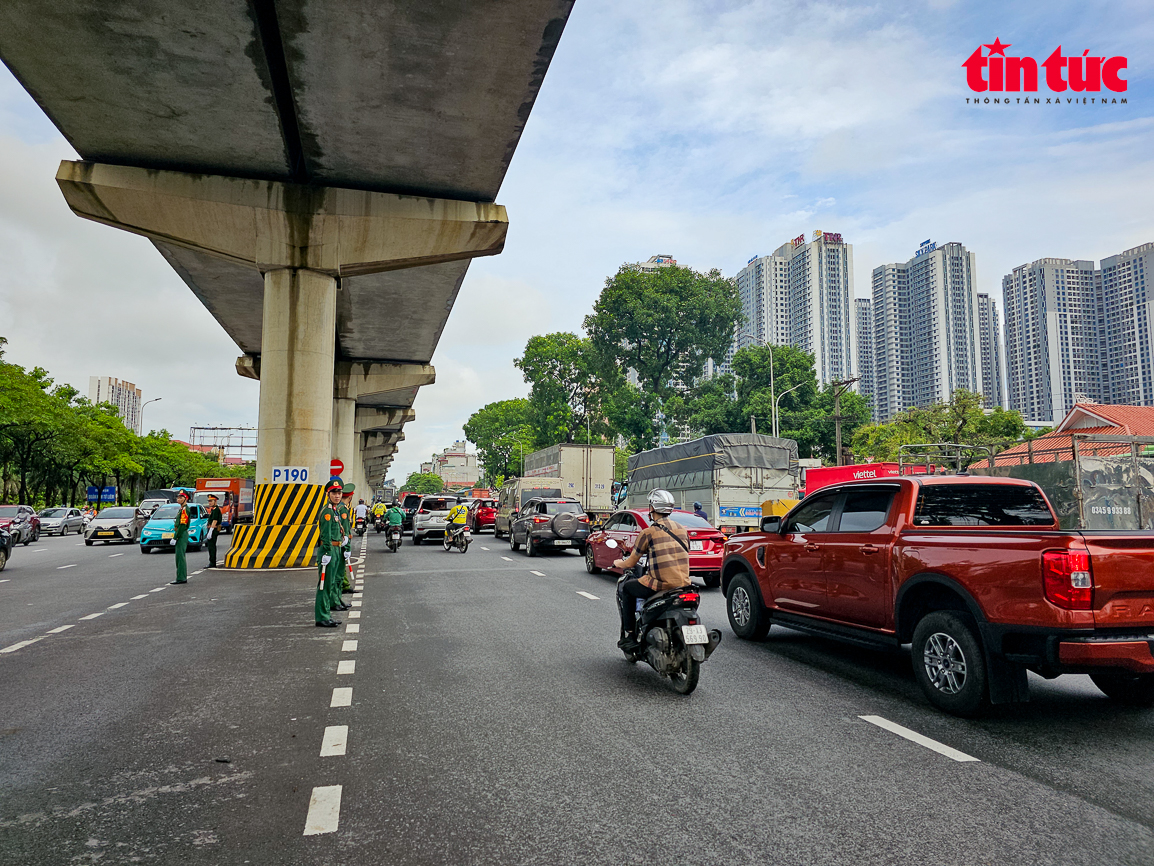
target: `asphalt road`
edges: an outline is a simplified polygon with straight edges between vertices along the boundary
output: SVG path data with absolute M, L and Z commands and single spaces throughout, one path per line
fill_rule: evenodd
M 718 592 L 704 596 L 703 618 L 726 635 L 692 696 L 679 696 L 646 665 L 628 665 L 617 650 L 612 577 L 587 575 L 576 553 L 530 559 L 485 535 L 465 554 L 407 544 L 395 555 L 370 533 L 358 607 L 339 630 L 312 627 L 312 573 L 203 571 L 174 588 L 172 556 L 51 539 L 18 549 L 0 582 L 0 651 L 0 684 L 0 863 L 341 864 L 917 863 L 1144 864 L 1154 862 L 1154 711 L 1116 707 L 1081 676 L 1034 682 L 1033 702 L 976 721 L 954 719 L 928 708 L 912 678 L 908 658 L 869 653 L 777 628 L 760 645 L 739 641 L 730 633 Z M 879 716 L 978 760 L 960 762 L 859 717 Z M 207 564 L 204 553 L 190 555 L 191 572 Z

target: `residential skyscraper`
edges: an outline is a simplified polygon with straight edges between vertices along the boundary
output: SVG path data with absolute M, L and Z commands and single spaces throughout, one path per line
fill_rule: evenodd
M 733 352 L 750 345 L 791 345 L 814 354 L 818 380 L 822 385 L 854 375 L 856 368 L 854 320 L 852 245 L 844 242 L 840 234 L 814 231 L 811 241 L 806 242 L 804 234 L 781 246 L 770 255 L 753 257 L 736 277 L 746 322 L 735 335 L 734 345 L 718 372 L 728 372 Z
M 1003 390 L 1004 384 L 1004 365 L 1002 347 L 1002 334 L 996 302 L 987 293 L 978 293 L 978 334 L 984 402 L 985 408 L 1003 407 L 1005 403 Z
M 874 338 L 872 308 L 872 301 L 868 298 L 854 298 L 856 321 L 856 356 L 858 360 L 859 392 L 870 402 L 872 407 L 876 388 L 874 372 Z
M 1103 364 L 1097 280 L 1093 261 L 1046 257 L 1018 267 L 1003 277 L 1003 307 L 1006 319 L 1007 408 L 1017 411 L 1029 422 L 1056 424 L 1077 401 L 1110 402 L 1108 369 Z
M 127 427 L 139 435 L 141 434 L 141 403 L 142 391 L 132 383 L 109 377 L 94 377 L 90 378 L 89 399 L 92 403 L 110 403 L 116 406 L 119 415 Z
M 882 422 L 907 408 L 948 401 L 957 388 L 983 392 L 978 327 L 978 301 L 976 289 L 976 256 L 957 241 L 940 245 L 924 240 L 910 261 L 879 266 L 872 272 L 875 399 L 875 417 Z
M 1096 278 L 1100 308 L 1098 314 L 1101 344 L 1100 356 L 1108 373 L 1108 392 L 1102 402 L 1135 405 L 1154 405 L 1154 308 L 1154 286 L 1148 286 L 1146 278 L 1154 264 L 1154 243 L 1147 243 L 1102 260 Z

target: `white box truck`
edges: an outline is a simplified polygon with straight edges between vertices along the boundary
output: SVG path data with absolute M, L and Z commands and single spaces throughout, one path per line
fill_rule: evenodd
M 759 530 L 763 501 L 798 498 L 799 465 L 797 441 L 756 434 L 712 434 L 680 444 L 661 447 L 630 456 L 628 460 L 628 484 L 624 507 L 632 509 L 646 509 L 648 493 L 655 489 L 666 489 L 672 494 L 679 508 L 692 511 L 694 501 L 701 502 L 710 523 L 726 532 Z
M 559 479 L 562 496 L 576 499 L 581 502 L 585 512 L 595 518 L 606 516 L 613 512 L 612 492 L 615 446 L 575 444 L 560 444 L 528 454 L 524 460 L 524 477 L 528 480 Z

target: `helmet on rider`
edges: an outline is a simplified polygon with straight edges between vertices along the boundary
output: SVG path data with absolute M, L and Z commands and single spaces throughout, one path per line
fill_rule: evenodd
M 699 501 L 695 501 L 693 504 L 694 510 L 701 510 L 702 506 L 702 505 Z
M 461 504 L 464 502 L 464 498 L 461 496 L 457 496 L 456 501 L 457 504 Z
M 650 511 L 658 514 L 667 515 L 672 513 L 675 509 L 675 502 L 673 497 L 668 491 L 661 489 L 655 489 L 649 494 L 647 499 Z

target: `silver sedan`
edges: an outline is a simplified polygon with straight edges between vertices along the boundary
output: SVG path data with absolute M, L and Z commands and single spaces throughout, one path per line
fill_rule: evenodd
M 45 509 L 39 513 L 41 534 L 48 535 L 58 534 L 63 536 L 71 532 L 82 533 L 84 528 L 84 518 L 79 509 L 70 507 L 55 507 Z

